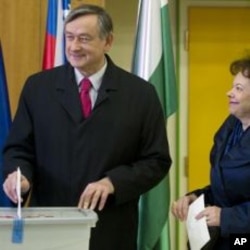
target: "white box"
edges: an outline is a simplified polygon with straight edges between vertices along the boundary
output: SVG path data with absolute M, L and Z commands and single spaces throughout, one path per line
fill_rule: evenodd
M 36 207 L 32 208 L 22 208 L 22 217 L 24 221 L 23 242 L 20 244 L 12 243 L 12 236 L 13 220 L 16 216 L 17 210 L 16 208 L 0 208 L 0 250 L 75 250 L 88 250 L 89 248 L 90 229 L 95 226 L 97 219 L 97 214 L 90 210 L 80 210 L 75 207 Z

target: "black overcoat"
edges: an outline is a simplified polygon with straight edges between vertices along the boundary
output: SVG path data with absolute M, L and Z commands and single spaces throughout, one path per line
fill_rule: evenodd
M 96 181 L 106 176 L 110 177 L 115 189 L 115 194 L 109 197 L 108 202 L 103 211 L 98 213 L 99 220 L 96 226 L 91 232 L 90 250 L 135 250 L 138 214 L 137 205 L 139 196 L 157 184 L 167 173 L 170 167 L 171 163 L 163 113 L 154 86 L 116 66 L 107 55 L 108 66 L 103 78 L 96 103 L 89 118 L 84 119 L 82 115 L 79 95 L 73 68 L 68 64 L 35 74 L 29 77 L 24 86 L 11 130 L 4 149 L 4 164 L 5 176 L 20 166 L 22 173 L 32 182 L 32 189 L 31 206 L 77 206 L 80 195 L 88 183 Z

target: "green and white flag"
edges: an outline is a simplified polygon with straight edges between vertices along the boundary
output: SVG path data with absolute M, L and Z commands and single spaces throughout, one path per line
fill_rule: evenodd
M 152 83 L 155 87 L 162 105 L 166 118 L 175 112 L 177 108 L 177 100 L 176 79 L 170 27 L 170 21 L 168 9 L 168 4 L 167 0 L 140 0 L 138 14 L 136 40 L 135 44 L 133 61 L 132 72 L 137 75 Z M 138 250 L 165 250 L 170 249 L 169 222 L 168 219 L 170 196 L 170 192 L 169 177 L 166 177 L 163 181 L 140 198 L 139 215 L 138 246 Z

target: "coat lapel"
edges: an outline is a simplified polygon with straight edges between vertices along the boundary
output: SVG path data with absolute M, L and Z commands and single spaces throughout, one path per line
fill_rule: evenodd
M 104 74 L 101 86 L 99 90 L 98 96 L 94 108 L 96 108 L 100 105 L 104 103 L 110 96 L 110 92 L 115 91 L 116 91 L 118 87 L 118 83 L 117 79 L 118 79 L 116 68 L 116 67 L 112 61 L 108 56 L 106 56 L 108 64 L 105 74 Z
M 56 81 L 56 95 L 58 100 L 61 104 L 65 110 L 75 122 L 79 123 L 83 120 L 83 116 L 82 114 L 80 101 L 79 94 L 76 81 L 74 76 L 74 72 L 72 67 L 68 65 L 66 67 L 65 73 L 65 77 L 58 77 L 59 80 Z
M 220 161 L 224 155 L 224 151 L 228 140 L 228 138 L 232 132 L 235 122 L 235 118 L 231 116 L 229 116 L 217 133 L 215 137 L 215 141 L 216 145 L 213 147 L 212 151 L 213 161 L 213 165 L 215 165 L 219 164 Z M 215 152 L 217 153 L 214 153 Z
M 78 123 L 83 121 L 84 118 L 82 114 L 81 106 L 77 84 L 75 79 L 73 67 L 72 68 L 69 64 L 63 67 L 64 73 L 64 77 L 61 76 L 60 72 L 56 78 L 56 95 L 58 100 L 66 111 L 74 121 Z M 108 64 L 105 74 L 104 74 L 102 82 L 93 111 L 93 115 L 96 108 L 105 102 L 109 97 L 111 92 L 117 90 L 118 86 L 118 80 L 117 82 L 118 77 L 116 67 L 110 58 L 106 56 Z

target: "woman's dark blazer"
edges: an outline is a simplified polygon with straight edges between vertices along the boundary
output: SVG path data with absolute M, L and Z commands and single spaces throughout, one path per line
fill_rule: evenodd
M 214 143 L 210 154 L 211 168 L 210 180 L 211 184 L 205 188 L 194 191 L 197 195 L 204 193 L 205 195 L 206 203 L 212 206 L 214 205 L 221 208 L 220 221 L 220 236 L 214 249 L 223 250 L 230 249 L 230 236 L 233 237 L 233 234 L 250 234 L 250 126 L 245 130 L 238 141 L 230 150 L 226 150 L 229 145 L 230 139 L 235 128 L 239 124 L 239 120 L 234 115 L 229 115 L 216 133 L 214 139 Z
M 136 249 L 137 217 L 137 204 L 139 196 L 154 186 L 167 174 L 171 164 L 163 114 L 155 89 L 151 84 L 131 74 L 116 66 L 107 55 L 108 65 L 91 116 L 85 120 L 82 115 L 79 95 L 73 69 L 69 64 L 35 74 L 28 78 L 22 92 L 18 108 L 4 151 L 5 176 L 20 166 L 22 173 L 32 182 L 32 189 L 31 206 L 77 206 L 80 195 L 88 183 L 96 181 L 106 176 L 110 177 L 115 189 L 115 194 L 109 197 L 107 205 L 102 212 L 98 212 L 99 221 L 92 231 L 90 245 L 90 250 L 129 250 Z

